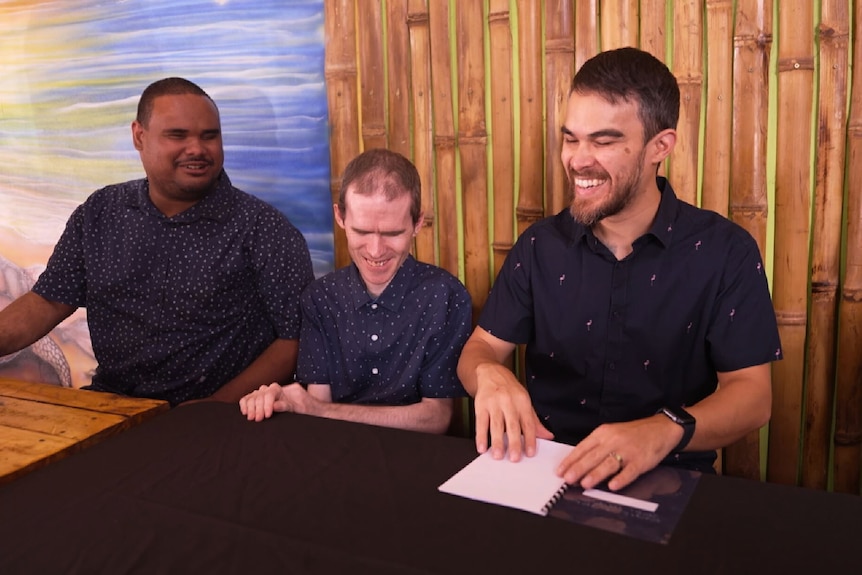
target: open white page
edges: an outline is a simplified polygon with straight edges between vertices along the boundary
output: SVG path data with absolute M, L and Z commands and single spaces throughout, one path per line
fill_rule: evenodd
M 511 507 L 541 515 L 546 515 L 550 506 L 566 487 L 564 480 L 555 473 L 557 466 L 572 449 L 571 445 L 541 439 L 537 439 L 537 454 L 532 457 L 523 456 L 519 462 L 512 462 L 506 458 L 499 460 L 492 459 L 490 450 L 479 456 L 437 488 L 443 492 L 480 501 Z

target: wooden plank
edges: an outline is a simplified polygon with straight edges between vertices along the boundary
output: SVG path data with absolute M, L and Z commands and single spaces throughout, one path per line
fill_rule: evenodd
M 169 408 L 168 401 L 126 397 L 113 394 L 65 388 L 47 384 L 23 382 L 0 378 L 0 484 L 6 483 L 23 474 L 65 457 L 144 421 Z
M 21 429 L 0 424 L 0 436 L 2 436 L 2 447 L 0 447 L 0 484 L 6 483 L 23 474 L 66 456 L 80 444 L 72 438 L 46 434 L 31 430 Z
M 127 417 L 110 413 L 101 413 L 96 411 L 29 400 L 0 396 L 0 421 L 4 426 L 23 430 L 33 431 L 52 436 L 79 441 L 83 440 L 103 430 L 117 426 L 128 427 L 130 423 Z
M 37 384 L 6 379 L 0 379 L 0 396 L 23 399 L 52 404 L 82 408 L 102 413 L 112 413 L 130 418 L 135 425 L 161 412 L 169 410 L 169 404 L 161 400 L 125 397 L 114 394 L 98 392 L 84 392 L 80 390 L 45 384 Z

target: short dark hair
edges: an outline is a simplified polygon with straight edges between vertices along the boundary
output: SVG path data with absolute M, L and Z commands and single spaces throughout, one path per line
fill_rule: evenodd
M 411 217 L 414 224 L 418 223 L 421 212 L 421 181 L 417 170 L 413 163 L 401 154 L 384 148 L 374 148 L 357 155 L 347 166 L 342 176 L 338 200 L 338 209 L 343 219 L 346 213 L 346 194 L 349 188 L 353 188 L 354 193 L 361 195 L 372 195 L 380 188 L 388 201 L 405 194 L 411 194 Z
M 201 88 L 196 84 L 186 79 L 178 77 L 169 77 L 154 82 L 147 87 L 143 92 L 138 103 L 136 119 L 141 125 L 146 126 L 150 119 L 154 105 L 154 101 L 157 97 L 167 95 L 175 95 L 192 94 L 208 98 L 218 110 L 218 108 L 212 98 Z
M 675 77 L 665 64 L 649 53 L 632 47 L 626 47 L 600 53 L 585 62 L 573 78 L 569 94 L 576 93 L 580 94 L 595 93 L 612 103 L 616 103 L 620 100 L 637 102 L 639 115 L 644 131 L 644 141 L 648 141 L 661 131 L 669 128 L 675 129 L 679 118 L 680 96 L 679 87 Z

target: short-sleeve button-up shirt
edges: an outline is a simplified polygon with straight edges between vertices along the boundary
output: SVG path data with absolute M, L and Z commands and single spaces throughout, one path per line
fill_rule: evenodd
M 501 269 L 478 324 L 494 336 L 513 343 L 526 343 L 526 382 L 538 416 L 559 440 L 575 444 L 600 424 L 648 417 L 664 406 L 692 405 L 715 391 L 718 372 L 732 371 L 781 358 L 781 347 L 765 271 L 756 242 L 744 229 L 713 212 L 699 209 L 678 200 L 666 180 L 659 178 L 662 199 L 651 229 L 633 244 L 633 252 L 619 262 L 588 228 L 576 222 L 567 209 L 530 227 L 522 234 Z
M 32 289 L 43 298 L 86 309 L 93 348 L 98 364 L 91 388 L 130 395 L 167 399 L 173 404 L 210 395 L 248 366 L 277 338 L 297 339 L 300 328 L 299 295 L 313 277 L 310 257 L 304 237 L 279 211 L 264 202 L 233 187 L 223 171 L 215 190 L 189 209 L 168 218 L 151 203 L 146 179 L 106 187 L 94 193 L 72 214 L 43 274 Z
M 444 270 L 408 257 L 384 291 L 375 299 L 368 294 L 356 266 L 352 264 L 314 281 L 304 292 L 302 298 L 303 319 L 296 379 L 303 384 L 330 384 L 333 402 L 386 405 L 404 405 L 419 402 L 423 397 L 438 398 L 458 397 L 465 394 L 455 371 L 460 352 L 471 330 L 471 298 L 459 280 Z

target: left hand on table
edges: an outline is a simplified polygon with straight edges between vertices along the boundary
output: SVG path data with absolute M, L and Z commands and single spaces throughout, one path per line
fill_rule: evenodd
M 682 429 L 662 414 L 634 421 L 601 425 L 577 445 L 559 465 L 557 472 L 570 485 L 579 484 L 585 489 L 591 488 L 609 478 L 608 488 L 615 491 L 625 487 L 642 474 L 656 467 L 674 448 L 682 437 Z

